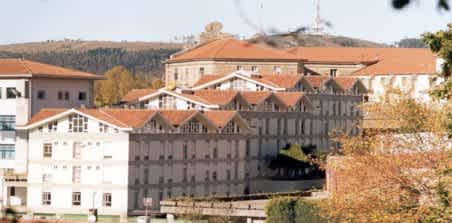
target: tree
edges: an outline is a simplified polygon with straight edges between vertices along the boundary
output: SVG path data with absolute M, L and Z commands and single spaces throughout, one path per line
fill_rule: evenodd
M 105 80 L 103 80 L 96 82 L 96 104 L 100 106 L 107 105 L 112 105 L 119 102 L 123 96 L 131 90 L 135 88 L 139 85 L 139 81 L 127 70 L 121 66 L 116 66 L 110 70 L 105 73 Z
M 401 9 L 404 8 L 409 5 L 409 4 L 415 2 L 412 0 L 392 0 L 393 7 L 397 9 Z M 448 0 L 437 0 L 437 4 L 438 8 L 446 10 L 449 10 L 450 7 L 449 6 Z
M 446 114 L 452 109 L 452 105 L 448 104 L 440 108 L 432 108 L 409 99 L 403 99 L 393 104 L 379 104 L 387 112 L 386 116 L 390 117 L 397 122 L 397 128 L 392 130 L 384 129 L 377 129 L 358 136 L 339 135 L 334 139 L 342 144 L 341 155 L 328 158 L 327 170 L 335 183 L 329 183 L 330 197 L 323 207 L 325 212 L 330 218 L 340 222 L 449 222 L 452 218 L 452 152 L 451 141 L 447 136 L 447 129 Z M 382 126 L 387 126 L 383 122 Z

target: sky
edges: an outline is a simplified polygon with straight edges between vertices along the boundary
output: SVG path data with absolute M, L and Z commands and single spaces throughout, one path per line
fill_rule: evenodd
M 261 24 L 264 30 L 276 29 L 282 31 L 293 30 L 299 27 L 312 26 L 315 20 L 316 10 L 315 0 L 0 0 L 0 44 L 43 41 L 48 40 L 60 40 L 65 38 L 86 40 L 141 41 L 174 41 L 175 37 L 201 33 L 208 22 L 219 21 L 223 23 L 224 31 L 237 35 L 248 37 L 258 32 L 256 28 L 248 23 Z M 321 17 L 333 25 L 325 30 L 327 33 L 365 39 L 378 42 L 392 43 L 406 37 L 416 37 L 427 31 L 435 31 L 445 28 L 447 23 L 452 22 L 452 12 L 439 11 L 436 7 L 436 0 L 419 0 L 407 8 L 401 11 L 396 10 L 391 7 L 391 0 L 321 0 Z M 259 8 L 262 2 L 263 8 Z

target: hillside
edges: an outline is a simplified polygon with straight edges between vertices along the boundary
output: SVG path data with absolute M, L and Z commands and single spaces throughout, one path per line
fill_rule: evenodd
M 160 78 L 164 71 L 163 62 L 172 54 L 182 49 L 182 44 L 178 43 L 152 42 L 140 42 L 124 41 L 120 42 L 104 41 L 91 41 L 73 40 L 65 39 L 67 40 L 41 42 L 0 45 L 0 58 L 24 58 L 41 62 L 80 70 L 98 74 L 102 74 L 115 66 L 120 65 L 131 71 L 133 74 L 145 76 L 149 78 L 156 77 Z M 347 37 L 326 35 L 324 36 L 304 34 L 297 40 L 286 35 L 278 35 L 270 37 L 266 37 L 264 42 L 262 39 L 252 40 L 260 44 L 265 44 L 281 48 L 285 48 L 299 46 L 337 46 L 362 47 L 387 47 L 387 45 Z
M 283 34 L 251 39 L 251 41 L 261 44 L 267 45 L 278 48 L 287 48 L 301 46 L 309 46 L 316 47 L 320 46 L 327 47 L 390 47 L 389 45 L 355 38 L 341 36 L 329 35 L 302 34 L 295 36 L 293 35 Z

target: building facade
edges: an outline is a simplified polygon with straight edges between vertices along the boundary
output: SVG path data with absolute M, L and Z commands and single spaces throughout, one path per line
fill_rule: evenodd
M 22 140 L 29 146 L 27 208 L 34 213 L 86 214 L 90 208 L 97 208 L 100 215 L 115 215 L 126 216 L 132 214 L 143 214 L 143 197 L 153 197 L 153 208 L 158 209 L 160 200 L 185 196 L 206 196 L 242 194 L 249 189 L 248 163 L 249 151 L 246 144 L 249 131 L 246 121 L 242 119 L 238 113 L 233 111 L 216 111 L 202 112 L 198 111 L 115 109 L 45 109 L 38 113 L 26 126 L 18 127 L 21 131 L 27 132 L 28 140 Z
M 102 78 L 96 75 L 49 65 L 21 59 L 0 59 L 0 106 L 2 108 L 0 111 L 0 169 L 2 181 L 9 181 L 5 177 L 12 175 L 14 179 L 18 175 L 25 180 L 27 168 L 27 148 L 16 145 L 16 141 L 17 135 L 15 129 L 16 125 L 25 125 L 31 117 L 43 108 L 52 107 L 79 107 L 84 106 L 89 107 L 93 106 L 94 97 L 93 92 L 94 81 Z M 3 204 L 10 204 L 23 205 L 25 201 L 15 194 L 25 194 L 24 185 L 18 182 L 11 182 L 11 187 L 7 188 L 2 184 L 0 188 Z

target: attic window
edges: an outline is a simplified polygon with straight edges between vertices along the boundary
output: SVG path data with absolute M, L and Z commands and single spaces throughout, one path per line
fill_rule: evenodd
M 256 66 L 252 66 L 251 69 L 252 72 L 258 72 L 258 67 Z
M 69 118 L 69 132 L 87 132 L 88 122 L 88 118 L 82 116 L 78 114 L 74 114 L 76 115 L 70 115 Z

